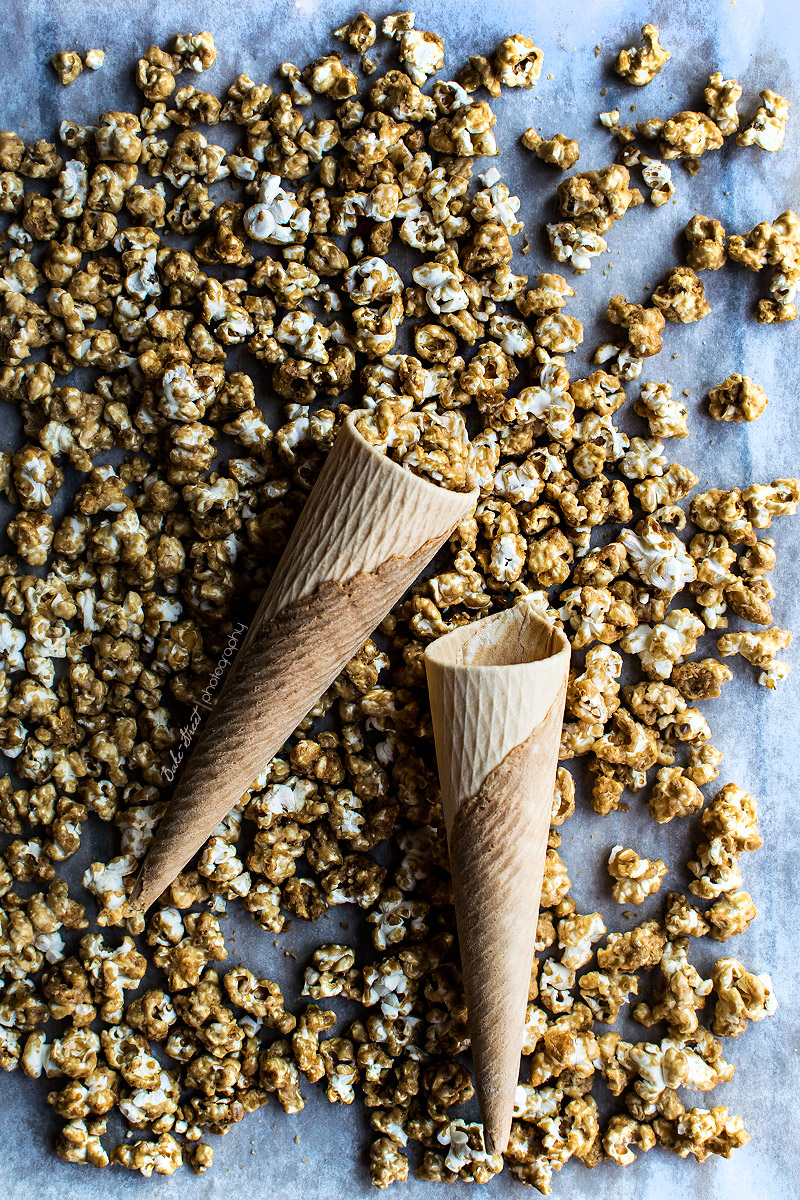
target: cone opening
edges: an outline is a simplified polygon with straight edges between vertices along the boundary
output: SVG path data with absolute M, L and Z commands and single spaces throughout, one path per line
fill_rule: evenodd
M 436 663 L 453 668 L 494 670 L 542 662 L 563 654 L 569 654 L 569 644 L 563 632 L 541 619 L 516 607 L 479 620 L 432 643 L 426 651 L 426 658 Z
M 356 427 L 357 420 L 369 414 L 369 409 L 357 409 L 350 412 L 345 419 L 342 431 L 346 430 L 376 461 L 376 469 L 382 469 L 388 475 L 397 471 L 402 472 L 405 479 L 413 481 L 423 492 L 427 491 L 440 497 L 444 494 L 460 498 L 466 512 L 468 506 L 466 502 L 469 497 L 477 501 L 480 492 L 477 487 L 460 491 L 444 487 L 416 473 L 396 462 L 386 454 L 377 449 L 366 440 Z M 379 468 L 378 463 L 383 464 Z

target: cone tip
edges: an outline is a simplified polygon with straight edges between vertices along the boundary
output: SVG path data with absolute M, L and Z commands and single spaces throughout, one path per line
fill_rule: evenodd
M 487 1151 L 493 1154 L 503 1154 L 507 1148 L 509 1140 L 512 1117 L 512 1104 L 491 1104 L 489 1110 L 484 1115 L 484 1139 Z

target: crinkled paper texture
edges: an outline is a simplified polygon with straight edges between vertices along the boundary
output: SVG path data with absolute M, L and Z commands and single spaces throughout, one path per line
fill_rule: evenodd
M 607 237 L 614 268 L 605 276 L 600 258 L 585 277 L 572 279 L 578 294 L 566 310 L 585 322 L 586 342 L 568 362 L 574 375 L 588 373 L 592 349 L 615 331 L 593 318 L 617 290 L 638 302 L 686 252 L 681 230 L 695 212 L 717 217 L 737 233 L 800 203 L 800 13 L 791 1 L 668 0 L 562 0 L 558 5 L 506 0 L 417 0 L 417 26 L 446 36 L 445 79 L 472 53 L 489 53 L 503 36 L 517 31 L 533 37 L 545 54 L 542 78 L 533 92 L 508 91 L 495 103 L 502 167 L 510 188 L 519 195 L 534 250 L 517 264 L 527 272 L 554 269 L 535 228 L 553 217 L 552 196 L 562 175 L 516 145 L 529 126 L 578 137 L 583 170 L 611 162 L 618 146 L 597 121 L 597 112 L 619 107 L 623 122 L 698 106 L 707 75 L 718 68 L 744 85 L 743 112 L 753 111 L 759 90 L 771 86 L 794 102 L 784 147 L 777 155 L 729 147 L 708 157 L 695 179 L 674 163 L 677 204 L 633 210 Z M 800 702 L 800 657 L 797 644 L 786 655 L 795 670 L 778 694 L 756 687 L 754 669 L 743 662 L 722 696 L 705 707 L 715 741 L 725 754 L 720 784 L 732 779 L 758 797 L 764 850 L 742 858 L 745 883 L 760 914 L 748 933 L 726 946 L 693 943 L 692 954 L 702 970 L 719 954 L 733 953 L 756 971 L 771 970 L 780 1004 L 777 1014 L 724 1047 L 737 1075 L 709 1095 L 687 1095 L 688 1105 L 724 1104 L 743 1117 L 753 1141 L 729 1160 L 710 1159 L 701 1167 L 656 1149 L 625 1170 L 607 1163 L 590 1172 L 572 1161 L 553 1179 L 553 1194 L 575 1199 L 656 1200 L 675 1194 L 693 1200 L 783 1200 L 800 1192 L 796 1105 L 800 1040 L 797 1016 L 800 889 L 797 865 L 797 713 Z M 241 71 L 275 83 L 274 69 L 286 59 L 302 65 L 336 45 L 329 33 L 364 7 L 380 18 L 393 8 L 363 0 L 193 0 L 9 0 L 0 23 L 0 124 L 30 139 L 51 135 L 61 118 L 92 121 L 101 110 L 142 107 L 132 85 L 132 65 L 145 48 L 181 31 L 212 30 L 220 53 L 210 73 L 181 79 L 220 94 Z M 46 1092 L 60 1081 L 31 1081 L 18 1072 L 0 1076 L 0 1193 L 12 1200 L 35 1200 L 64 1193 L 74 1200 L 143 1196 L 256 1200 L 267 1192 L 287 1200 L 374 1196 L 365 1167 L 369 1129 L 364 1107 L 331 1106 L 315 1086 L 305 1085 L 306 1111 L 288 1119 L 275 1100 L 222 1137 L 210 1137 L 216 1162 L 201 1178 L 184 1168 L 169 1178 L 67 1165 L 51 1150 L 59 1120 L 45 1105 Z M 769 281 L 737 267 L 703 275 L 713 314 L 695 326 L 667 326 L 664 353 L 645 368 L 642 379 L 671 379 L 677 393 L 690 386 L 690 440 L 665 444 L 669 453 L 700 475 L 700 486 L 728 486 L 800 473 L 800 409 L 797 402 L 798 325 L 760 327 L 750 314 Z M 563 852 L 580 912 L 600 908 L 610 929 L 630 928 L 611 896 L 605 864 L 611 846 L 620 841 L 671 866 L 661 892 L 688 883 L 684 865 L 694 836 L 691 821 L 660 826 L 649 818 L 642 796 L 632 798 L 631 811 L 602 818 L 589 811 L 584 790 L 577 815 L 563 827 Z M 278 947 L 232 904 L 222 925 L 229 940 L 226 969 L 240 962 L 279 980 L 295 1008 L 310 950 L 324 941 L 353 941 L 360 924 L 351 907 L 338 907 L 312 926 L 295 919 Z M 735 370 L 752 375 L 771 399 L 765 415 L 752 427 L 714 423 L 703 410 L 705 392 Z M 610 69 L 618 49 L 634 43 L 645 20 L 656 23 L 673 57 L 649 88 L 626 86 Z M 776 521 L 775 622 L 800 631 L 796 565 L 800 555 L 800 517 Z M 105 64 L 64 90 L 48 65 L 54 51 L 108 46 Z M 115 854 L 113 830 L 97 826 L 69 867 L 74 880 L 94 858 Z M 525 1195 L 523 1187 L 505 1174 L 479 1190 L 482 1200 Z M 397 1193 L 412 1200 L 445 1193 L 412 1177 Z M 14 411 L 0 405 L 4 444 L 18 444 L 19 427 Z M 467 1185 L 452 1185 L 447 1197 L 474 1195 Z M 639 910 L 643 917 L 659 909 L 659 896 Z M 386 41 L 378 40 L 388 66 L 396 64 Z M 224 181 L 213 190 L 220 201 L 231 195 Z

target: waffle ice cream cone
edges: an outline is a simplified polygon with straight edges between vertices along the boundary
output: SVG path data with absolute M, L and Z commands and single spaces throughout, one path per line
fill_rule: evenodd
M 147 909 L 169 885 L 252 784 L 301 721 L 438 550 L 452 530 L 474 504 L 478 493 L 447 490 L 421 478 L 371 447 L 354 427 L 362 411 L 348 415 L 304 508 L 216 704 L 201 727 L 170 804 L 161 821 L 130 898 L 140 909 Z
M 499 1154 L 507 1147 L 520 1059 L 570 659 L 570 645 L 561 631 L 517 606 L 464 627 L 435 641 L 426 651 L 425 658 L 448 843 L 477 1093 L 489 1147 Z

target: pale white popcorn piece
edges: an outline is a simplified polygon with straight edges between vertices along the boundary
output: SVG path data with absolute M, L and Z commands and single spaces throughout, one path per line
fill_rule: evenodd
M 434 314 L 458 312 L 469 307 L 469 297 L 462 287 L 460 278 L 452 269 L 440 263 L 427 263 L 413 269 L 412 274 L 415 282 L 425 289 L 428 307 Z
M 772 661 L 766 669 L 760 673 L 757 679 L 758 684 L 770 690 L 775 690 L 779 684 L 785 681 L 789 674 L 791 669 L 790 665 L 783 661 L 777 659 Z
M 624 545 L 637 576 L 652 587 L 669 592 L 674 595 L 697 577 L 696 563 L 687 551 L 685 544 L 671 532 L 664 530 L 657 521 L 649 518 L 640 524 L 638 535 L 632 529 L 622 529 L 618 540 Z
M 663 161 L 642 155 L 640 160 L 644 181 L 650 189 L 650 199 L 654 206 L 659 207 L 667 203 L 675 195 L 675 188 L 672 178 L 671 168 Z
M 668 679 L 674 665 L 693 654 L 698 640 L 705 630 L 704 624 L 687 609 L 676 609 L 669 613 L 664 621 L 653 626 L 641 624 L 622 637 L 621 647 L 628 652 L 638 654 L 646 673 L 656 678 Z
M 592 947 L 608 932 L 599 912 L 586 915 L 573 914 L 560 920 L 558 926 L 558 947 L 562 950 L 561 961 L 564 966 L 574 971 L 586 965 L 591 959 L 593 952 Z
M 284 190 L 279 176 L 268 174 L 260 181 L 256 203 L 244 212 L 242 220 L 248 235 L 255 240 L 277 245 L 289 246 L 304 242 L 310 227 L 310 210 L 300 207 L 293 194 Z
M 542 966 L 539 977 L 539 993 L 542 1003 L 553 1012 L 557 1014 L 567 1012 L 573 1007 L 574 999 L 571 993 L 575 983 L 576 970 L 554 959 L 547 959 Z
M 786 99 L 768 88 L 759 93 L 762 103 L 747 125 L 737 134 L 736 141 L 738 146 L 749 146 L 754 145 L 766 151 L 777 152 L 782 146 L 791 105 Z
M 556 262 L 571 263 L 573 270 L 576 274 L 582 274 L 591 268 L 591 260 L 607 250 L 607 244 L 601 236 L 593 231 L 580 228 L 569 222 L 547 224 L 546 229 L 550 243 L 552 257 Z

